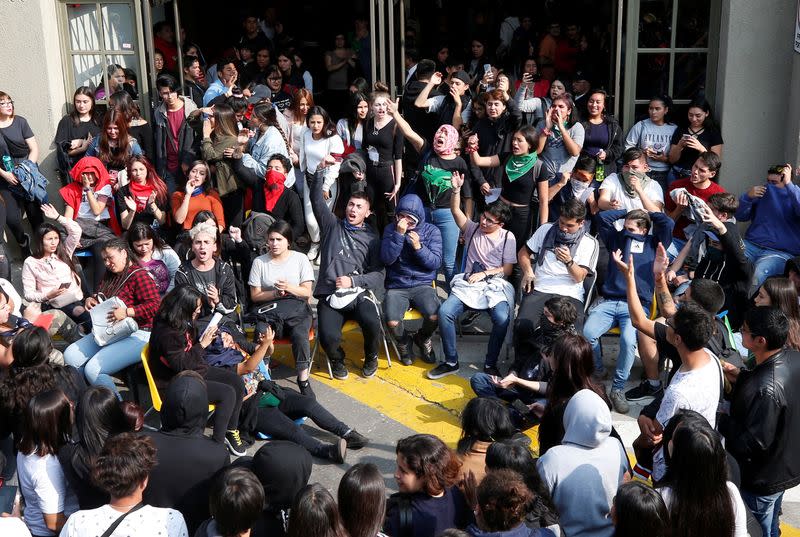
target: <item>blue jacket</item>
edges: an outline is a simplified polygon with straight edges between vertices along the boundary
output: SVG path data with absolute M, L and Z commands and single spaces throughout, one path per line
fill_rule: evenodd
M 761 247 L 768 248 L 790 253 L 795 256 L 800 254 L 800 227 L 797 223 L 800 218 L 800 187 L 792 183 L 783 188 L 767 185 L 767 190 L 762 198 L 751 199 L 745 192 L 740 198 L 739 207 L 735 214 L 737 221 L 752 221 L 745 234 L 745 239 Z
M 657 246 L 660 242 L 666 249 L 671 244 L 674 221 L 662 212 L 655 212 L 649 213 L 652 223 L 652 235 L 646 235 L 641 252 L 631 252 L 631 245 L 635 240 L 626 236 L 625 230 L 619 231 L 615 229 L 614 224 L 617 220 L 624 218 L 628 211 L 624 210 L 609 210 L 598 213 L 599 235 L 605 244 L 610 255 L 618 249 L 622 251 L 623 259 L 627 262 L 629 255 L 633 254 L 636 284 L 638 295 L 644 307 L 649 309 L 652 305 L 654 288 L 653 263 Z M 618 300 L 625 300 L 627 296 L 627 288 L 625 278 L 619 271 L 613 257 L 610 257 L 605 282 L 601 290 L 602 296 L 607 299 Z
M 442 240 L 440 230 L 432 224 L 425 222 L 425 213 L 422 201 L 416 194 L 407 194 L 401 198 L 396 209 L 396 214 L 402 212 L 414 215 L 419 222 L 413 231 L 419 235 L 421 246 L 420 250 L 415 250 L 407 234 L 403 235 L 396 231 L 396 225 L 393 221 L 384 230 L 380 251 L 381 259 L 387 269 L 385 283 L 385 289 L 405 289 L 422 285 L 430 285 L 436 278 L 437 271 L 442 264 Z

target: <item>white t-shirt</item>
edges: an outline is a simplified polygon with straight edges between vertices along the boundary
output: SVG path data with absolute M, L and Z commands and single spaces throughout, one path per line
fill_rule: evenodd
M 265 254 L 257 257 L 253 262 L 250 273 L 248 285 L 266 290 L 274 289 L 275 280 L 286 279 L 290 285 L 295 285 L 314 280 L 313 268 L 307 256 L 295 251 L 290 251 L 290 257 L 279 264 L 272 260 L 270 254 Z
M 31 537 L 31 534 L 22 519 L 15 517 L 7 517 L 3 518 L 0 518 L 0 534 L 4 537 Z
M 182 515 L 178 510 L 154 507 L 146 505 L 140 509 L 126 517 L 114 531 L 111 537 L 136 537 L 143 536 L 180 537 L 188 537 L 188 530 Z M 71 516 L 60 533 L 60 537 L 97 537 L 102 535 L 114 521 L 123 514 L 115 510 L 109 505 L 105 505 L 95 509 L 78 511 Z
M 727 482 L 727 487 L 732 501 L 735 520 L 735 524 L 734 537 L 748 537 L 747 526 L 747 519 L 745 506 L 738 489 L 733 483 Z M 666 505 L 668 510 L 671 510 L 672 505 L 672 489 L 669 487 L 661 487 L 656 489 L 661 495 Z
M 45 526 L 43 514 L 55 514 L 63 512 L 68 517 L 80 508 L 76 497 L 68 485 L 57 457 L 53 455 L 40 456 L 35 454 L 26 455 L 19 451 L 17 457 L 18 477 L 21 495 L 25 498 L 25 521 L 32 534 L 41 536 L 56 535 Z
M 568 269 L 564 263 L 558 260 L 555 254 L 551 249 L 544 253 L 544 260 L 542 265 L 538 265 L 534 258 L 532 261 L 535 278 L 534 287 L 536 291 L 570 297 L 583 302 L 584 298 L 583 282 L 575 282 Z M 591 264 L 596 244 L 595 240 L 590 235 L 584 235 L 577 247 L 573 262 L 594 272 L 595 268 Z M 546 223 L 538 228 L 534 234 L 527 242 L 528 249 L 536 255 L 540 251 L 545 238 L 553 223 Z
M 621 179 L 615 172 L 606 177 L 600 185 L 601 196 L 603 191 L 610 191 L 610 201 L 616 200 L 620 202 L 620 208 L 629 211 L 636 209 L 645 209 L 639 196 L 632 198 L 627 195 L 621 183 Z M 657 181 L 651 180 L 645 188 L 645 194 L 651 201 L 660 203 L 663 207 L 664 201 L 663 189 Z M 615 228 L 619 231 L 624 227 L 624 220 L 619 220 L 614 223 Z
M 92 211 L 88 201 L 88 198 L 86 192 L 82 192 L 81 202 L 79 208 L 77 218 L 93 219 L 98 221 L 110 219 L 110 216 L 108 210 L 107 204 L 99 215 L 95 215 Z M 107 184 L 98 191 L 95 191 L 94 194 L 96 199 L 102 196 L 109 198 L 113 196 L 112 188 L 110 184 Z
M 710 360 L 707 364 L 697 369 L 686 371 L 680 369 L 676 372 L 665 391 L 663 398 L 656 416 L 658 422 L 664 429 L 674 414 L 681 409 L 693 410 L 704 416 L 713 428 L 716 423 L 716 414 L 720 398 L 721 370 L 717 359 L 708 349 L 704 349 L 709 356 Z M 657 480 L 663 478 L 666 468 L 662 449 L 658 449 L 654 455 L 653 477 Z

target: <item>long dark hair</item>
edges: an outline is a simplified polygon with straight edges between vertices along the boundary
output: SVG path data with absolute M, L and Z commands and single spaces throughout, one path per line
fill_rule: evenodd
M 793 284 L 789 278 L 781 276 L 771 276 L 764 281 L 762 286 L 767 294 L 770 298 L 772 307 L 776 307 L 783 311 L 789 322 L 789 331 L 786 344 L 789 347 L 796 350 L 800 350 L 800 305 L 798 307 L 797 292 Z
M 153 249 L 156 250 L 161 251 L 167 246 L 161 237 L 149 226 L 141 222 L 135 222 L 127 232 L 126 235 L 128 247 L 133 256 L 137 258 L 134 248 L 134 242 L 149 239 L 153 241 Z
M 406 465 L 422 482 L 424 492 L 429 495 L 434 496 L 439 494 L 456 483 L 460 474 L 461 464 L 454 452 L 447 447 L 442 440 L 435 436 L 427 434 L 417 434 L 399 440 L 396 447 L 396 453 L 403 456 Z
M 323 119 L 322 138 L 328 138 L 336 134 L 335 126 L 326 110 L 320 106 L 312 106 L 309 110 L 306 116 L 306 124 L 308 127 L 308 122 L 312 116 L 317 115 L 321 116 Z
M 384 519 L 386 508 L 386 489 L 384 480 L 377 466 L 370 463 L 358 463 L 350 468 L 344 475 L 339 484 L 337 498 L 343 525 L 350 537 L 375 537 L 380 531 Z
M 36 454 L 40 456 L 53 455 L 57 454 L 59 449 L 68 442 L 72 427 L 72 406 L 67 396 L 60 390 L 55 389 L 42 392 L 34 396 L 28 404 L 26 411 L 26 421 L 23 428 L 23 434 L 19 444 L 19 451 L 26 455 Z
M 614 537 L 639 537 L 645 535 L 649 537 L 668 537 L 670 532 L 669 512 L 661 495 L 651 487 L 640 482 L 633 481 L 620 485 L 614 499 L 614 516 L 615 528 Z
M 188 285 L 179 285 L 165 295 L 155 316 L 154 323 L 159 321 L 167 325 L 176 330 L 185 330 L 191 326 L 193 314 L 197 306 L 197 301 L 202 299 L 202 295 L 195 287 Z
M 163 205 L 166 205 L 168 200 L 168 193 L 167 188 L 163 180 L 158 175 L 152 163 L 143 155 L 132 155 L 129 160 L 127 166 L 127 172 L 129 181 L 131 181 L 131 167 L 134 162 L 140 162 L 147 170 L 146 182 L 150 184 L 153 189 L 156 193 L 156 200 Z
M 74 105 L 75 98 L 80 95 L 88 97 L 91 101 L 91 108 L 89 112 L 90 116 L 90 122 L 98 126 L 101 126 L 100 118 L 98 116 L 96 108 L 96 102 L 94 92 L 87 86 L 82 86 L 77 88 L 73 95 L 73 108 L 69 115 L 74 126 L 79 126 L 80 122 L 80 115 Z
M 214 126 L 212 136 L 216 139 L 222 136 L 231 136 L 236 137 L 238 132 L 235 113 L 232 107 L 224 103 L 219 103 L 214 108 Z
M 682 420 L 674 430 L 671 441 L 672 449 L 666 475 L 659 485 L 668 486 L 672 489 L 670 512 L 671 525 L 673 535 L 691 537 L 703 537 L 708 535 L 733 536 L 735 528 L 733 503 L 727 484 L 728 477 L 726 455 L 719 436 L 705 420 Z
M 594 366 L 594 357 L 591 345 L 585 337 L 577 334 L 566 334 L 554 343 L 552 349 L 552 355 L 556 361 L 551 381 L 548 385 L 548 407 L 554 406 L 583 389 L 589 389 L 597 393 L 606 401 L 604 388 L 592 381 L 591 376 Z
M 77 269 L 71 255 L 69 255 L 66 248 L 65 239 L 66 234 L 64 228 L 58 224 L 49 222 L 43 222 L 37 227 L 31 247 L 31 256 L 37 259 L 42 259 L 45 255 L 43 242 L 44 236 L 51 232 L 57 233 L 59 237 L 59 242 L 57 246 L 55 254 L 58 259 L 69 266 L 74 278 L 79 282 Z
M 97 156 L 106 166 L 125 166 L 130 156 L 129 153 L 133 139 L 128 133 L 128 120 L 120 109 L 110 109 L 105 116 L 102 129 L 99 135 L 98 153 Z M 118 139 L 116 148 L 112 150 L 107 132 L 108 127 L 113 124 L 118 128 Z
M 76 409 L 75 418 L 78 437 L 78 448 L 72 457 L 79 458 L 88 466 L 92 458 L 100 454 L 107 439 L 114 435 L 131 430 L 130 425 L 123 412 L 119 401 L 115 394 L 108 388 L 101 386 L 91 386 L 83 395 Z
M 351 146 L 355 135 L 355 133 L 359 123 L 366 123 L 366 118 L 363 120 L 359 119 L 357 110 L 358 106 L 362 101 L 368 103 L 368 115 L 369 113 L 369 99 L 363 92 L 355 92 L 350 95 L 350 100 L 347 115 L 347 124 Z
M 687 111 L 692 108 L 699 108 L 708 115 L 707 116 L 703 124 L 704 129 L 720 130 L 713 115 L 713 112 L 710 103 L 703 97 L 695 97 L 688 105 L 686 109 Z
M 139 107 L 128 92 L 123 90 L 119 90 L 110 95 L 108 99 L 108 104 L 109 110 L 113 109 L 121 112 L 124 116 L 129 124 L 132 120 L 141 119 L 141 112 Z
M 511 420 L 507 407 L 497 399 L 481 397 L 471 399 L 467 404 L 461 416 L 462 435 L 457 445 L 458 454 L 466 454 L 476 441 L 491 442 L 502 440 L 509 438 L 514 434 L 515 428 Z
M 287 537 L 347 537 L 347 533 L 342 524 L 337 506 L 330 492 L 319 484 L 315 483 L 303 488 L 297 495 L 291 509 Z
M 278 109 L 275 106 L 268 102 L 262 102 L 255 105 L 252 111 L 252 115 L 258 118 L 263 123 L 260 128 L 265 132 L 271 126 L 276 128 L 281 136 L 288 151 L 290 147 L 289 141 L 277 118 Z

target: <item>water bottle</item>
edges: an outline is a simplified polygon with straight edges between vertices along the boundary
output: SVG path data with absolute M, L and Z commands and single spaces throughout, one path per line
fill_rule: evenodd
M 8 172 L 12 172 L 14 167 L 13 162 L 10 156 L 8 155 L 3 155 L 2 160 L 3 168 Z

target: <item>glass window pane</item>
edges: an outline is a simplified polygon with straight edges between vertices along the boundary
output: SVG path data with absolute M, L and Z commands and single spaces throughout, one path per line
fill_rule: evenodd
M 691 99 L 705 94 L 706 77 L 707 67 L 707 53 L 681 53 L 675 55 L 675 66 L 673 98 L 678 99 Z
M 708 46 L 708 36 L 710 16 L 710 0 L 680 0 L 678 7 L 678 13 L 676 35 L 676 47 L 681 48 L 704 48 Z
M 654 96 L 668 93 L 669 67 L 669 54 L 653 53 L 639 53 L 637 61 L 637 66 L 635 100 L 648 100 Z
M 69 38 L 71 50 L 82 51 L 98 50 L 100 48 L 99 31 L 96 8 L 96 4 L 67 4 Z
M 103 24 L 105 46 L 107 50 L 120 51 L 133 51 L 135 46 L 133 26 L 132 22 L 133 16 L 131 6 L 127 4 L 111 4 L 107 5 L 103 5 L 101 9 Z
M 638 48 L 666 48 L 670 46 L 671 40 L 671 32 L 673 0 L 640 0 L 639 23 L 639 29 Z
M 73 55 L 72 60 L 73 74 L 76 87 L 87 86 L 93 89 L 97 88 L 102 83 L 103 69 L 103 65 L 100 55 Z

